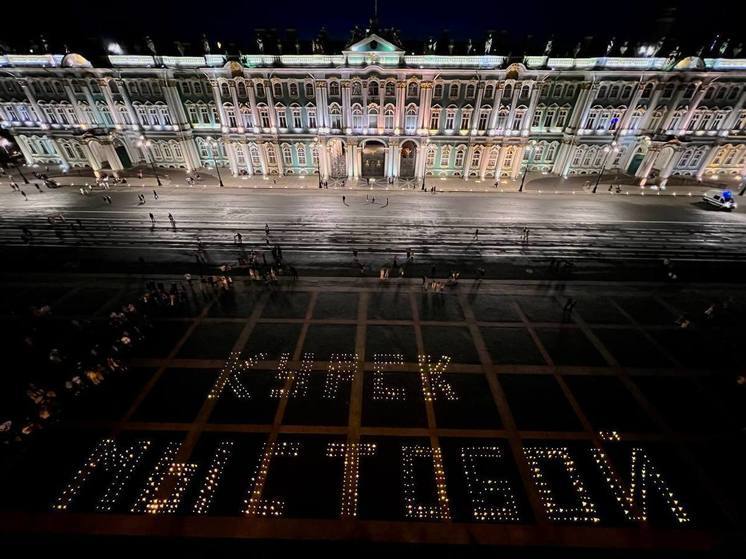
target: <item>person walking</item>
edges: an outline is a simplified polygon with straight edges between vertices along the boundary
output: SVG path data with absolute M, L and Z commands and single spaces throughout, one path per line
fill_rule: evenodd
M 168 216 L 168 218 L 170 222 L 173 229 L 177 228 L 176 227 L 175 219 L 171 213 L 169 213 Z
M 342 197 L 342 201 L 345 206 L 346 204 L 346 196 L 343 195 Z
M 478 228 L 474 230 L 473 241 L 477 241 L 479 236 L 479 232 Z
M 268 238 L 270 234 L 270 229 L 268 225 L 269 224 L 265 224 L 265 234 Z
M 22 195 L 23 195 L 25 200 L 28 201 L 28 197 L 26 193 L 24 193 L 26 192 L 22 190 L 20 191 Z
M 153 214 L 151 213 L 149 213 L 150 221 L 151 219 L 151 223 L 154 227 L 155 223 L 155 219 Z
M 155 200 L 158 200 L 159 198 L 158 194 L 156 190 L 153 190 L 153 195 Z
M 242 245 L 242 236 L 239 231 L 234 234 L 234 244 Z

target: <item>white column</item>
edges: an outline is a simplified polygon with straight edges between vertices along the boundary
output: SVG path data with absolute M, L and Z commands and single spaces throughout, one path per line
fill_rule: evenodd
M 123 80 L 119 79 L 120 80 L 115 80 L 116 85 L 128 112 L 131 120 L 133 124 L 133 129 L 138 130 L 139 128 L 139 120 L 137 115 L 132 104 L 127 91 L 126 86 Z
M 267 157 L 266 152 L 266 143 L 258 143 L 257 146 L 260 157 L 261 164 L 262 168 L 262 173 L 265 177 L 269 175 L 269 169 Z
M 731 112 L 727 116 L 724 120 L 720 130 L 729 131 L 733 129 L 740 116 L 740 113 L 743 108 L 746 101 L 746 88 L 744 88 L 740 96 L 738 101 Z
M 122 122 L 121 117 L 114 101 L 113 96 L 108 79 L 101 79 L 97 81 L 102 91 L 113 121 L 117 127 L 121 127 L 124 123 Z
M 101 173 L 101 167 L 92 149 L 89 144 L 85 143 L 81 143 L 81 148 L 85 154 L 90 166 L 93 171 L 95 176 L 98 177 Z
M 480 179 L 484 180 L 485 179 L 491 151 L 494 147 L 491 145 L 484 145 L 481 155 L 480 164 L 480 168 L 479 173 Z
M 63 88 L 65 89 L 73 109 L 75 113 L 79 123 L 82 125 L 88 125 L 85 116 L 81 110 L 72 88 L 69 84 L 65 83 Z M 137 116 L 135 116 L 134 122 L 136 123 L 140 121 L 138 121 Z
M 317 122 L 318 128 L 330 128 L 330 123 L 328 102 L 327 93 L 327 83 L 323 80 L 315 80 L 314 84 L 316 96 Z
M 640 82 L 635 89 L 635 90 L 625 112 L 622 117 L 618 126 L 621 134 L 627 134 L 629 123 L 634 112 L 635 111 L 640 100 L 643 92 L 647 84 L 643 82 Z
M 514 158 L 510 177 L 514 179 L 518 177 L 521 171 L 521 165 L 522 165 L 526 147 L 525 145 L 520 145 L 522 146 L 518 146 L 517 152 Z
M 238 98 L 235 79 L 229 82 L 229 88 L 236 118 L 237 124 L 239 129 L 244 130 L 244 124 L 242 121 L 242 115 Z
M 499 150 L 495 173 L 496 175 L 496 180 L 500 178 L 502 174 L 502 170 L 506 154 L 506 150 L 507 146 L 501 145 Z
M 349 80 L 342 80 L 341 84 L 342 112 L 342 126 L 345 131 L 352 128 L 351 105 L 351 85 Z
M 399 133 L 403 133 L 405 126 L 405 114 L 406 92 L 406 82 L 399 80 L 396 83 L 396 99 L 395 122 L 395 128 L 399 129 Z
M 214 102 L 218 113 L 220 122 L 218 123 L 221 128 L 227 126 L 227 121 L 224 110 L 220 89 L 217 80 L 210 80 L 210 84 L 212 89 Z
M 239 169 L 234 147 L 233 142 L 227 140 L 224 144 L 226 150 L 226 154 L 228 158 L 230 168 L 233 176 L 238 176 Z
M 88 82 L 87 81 L 83 83 L 83 88 L 84 94 L 94 116 L 94 127 L 103 126 L 103 121 L 90 89 Z
M 28 146 L 27 140 L 25 136 L 15 136 L 16 143 L 24 156 L 27 165 L 33 165 L 34 161 L 33 154 Z
M 660 186 L 665 187 L 668 180 L 671 175 L 673 170 L 681 155 L 680 150 L 676 150 L 673 154 L 670 159 L 665 166 L 661 171 L 660 178 Z
M 201 164 L 198 152 L 193 139 L 191 137 L 178 140 L 181 145 L 188 173 L 200 168 Z
M 698 107 L 707 92 L 707 86 L 703 87 L 701 84 L 697 84 L 697 90 L 680 124 L 679 129 L 684 133 L 687 129 L 695 111 Z
M 533 115 L 536 108 L 541 90 L 541 84 L 537 82 L 533 84 L 533 88 L 531 93 L 529 105 L 523 120 L 521 132 L 522 135 L 527 135 L 530 129 L 533 119 Z
M 493 105 L 489 120 L 488 129 L 490 135 L 494 135 L 496 132 L 496 125 L 499 114 L 500 106 L 502 102 L 502 98 L 503 86 L 501 82 L 496 85 L 496 91 L 495 96 L 493 101 Z
M 713 145 L 710 149 L 698 168 L 696 175 L 697 180 L 701 181 L 704 174 L 720 148 L 720 145 Z
M 636 174 L 636 176 L 641 177 L 640 186 L 644 186 L 647 183 L 648 177 L 660 152 L 659 147 L 655 146 L 650 148 L 645 157 Z
M 256 97 L 253 83 L 249 82 L 247 85 L 247 91 L 249 99 L 249 103 L 252 116 L 252 121 L 254 125 L 254 128 L 261 128 L 261 123 L 257 107 Z
M 518 82 L 514 82 L 513 87 L 513 95 L 511 101 L 511 105 L 507 120 L 505 127 L 505 130 L 511 130 L 520 93 L 520 87 Z
M 48 128 L 48 122 L 46 114 L 42 111 L 29 85 L 24 79 L 18 82 L 22 88 L 28 100 L 39 120 L 42 125 L 41 128 Z
M 475 104 L 474 109 L 473 117 L 471 125 L 471 134 L 475 135 L 478 128 L 478 125 L 480 118 L 481 107 L 483 99 L 485 83 L 480 81 L 477 87 L 477 96 Z
M 465 180 L 467 179 L 470 172 L 471 164 L 471 160 L 473 155 L 474 145 L 469 145 L 467 148 L 464 164 L 462 179 Z

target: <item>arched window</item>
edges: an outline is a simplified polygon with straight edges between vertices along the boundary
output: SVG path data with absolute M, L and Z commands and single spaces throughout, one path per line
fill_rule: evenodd
M 513 93 L 513 86 L 510 84 L 506 84 L 504 88 L 503 95 L 506 99 L 512 99 Z
M 450 162 L 450 157 L 451 147 L 448 145 L 446 145 L 441 148 L 439 165 L 444 168 L 448 167 Z
M 377 104 L 368 104 L 368 119 L 367 128 L 373 130 L 377 129 L 378 125 L 378 119 L 379 109 Z
M 330 125 L 332 129 L 336 130 L 340 130 L 342 126 L 342 118 L 341 109 L 339 105 L 335 103 L 332 103 L 329 108 L 330 121 Z
M 454 99 L 454 98 L 458 98 L 459 92 L 459 87 L 458 83 L 451 83 L 449 87 L 449 98 Z
M 272 85 L 272 90 L 273 96 L 278 97 L 278 98 L 283 96 L 282 84 L 279 82 L 274 82 Z
M 288 83 L 289 96 L 294 98 L 298 97 L 299 94 L 298 85 L 296 82 L 292 81 Z
M 628 85 L 623 88 L 622 93 L 622 97 L 623 99 L 627 99 L 631 96 L 632 92 L 632 86 Z
M 260 169 L 261 165 L 261 158 L 258 147 L 254 144 L 249 145 L 249 153 L 252 165 L 252 167 L 256 170 Z
M 431 169 L 434 165 L 435 161 L 435 146 L 431 144 L 431 145 L 428 146 L 426 160 L 426 167 Z
M 302 121 L 301 109 L 299 105 L 295 104 L 291 106 L 292 127 L 295 129 L 299 129 L 303 128 Z
M 307 81 L 304 85 L 304 93 L 306 98 L 313 98 L 314 96 L 314 87 L 312 83 L 308 82 Z
M 298 165 L 304 167 L 307 165 L 306 148 L 304 144 L 296 144 L 296 150 Z
M 415 82 L 411 82 L 408 84 L 407 91 L 407 96 L 410 97 L 416 97 L 418 94 L 418 84 Z
M 221 92 L 222 96 L 227 98 L 230 97 L 230 93 L 228 84 L 224 82 L 221 85 Z
M 493 146 L 490 150 L 489 154 L 489 158 L 486 166 L 490 169 L 494 169 L 497 164 L 497 160 L 499 153 L 499 147 Z
M 361 83 L 358 81 L 354 81 L 352 84 L 352 95 L 355 96 L 360 96 L 362 91 Z
M 446 109 L 445 130 L 455 130 L 455 117 L 457 109 L 453 104 Z
M 466 149 L 465 146 L 459 146 L 456 150 L 455 155 L 454 162 L 454 166 L 458 171 L 463 167 Z
M 340 89 L 339 82 L 335 81 L 331 81 L 329 85 L 329 94 L 332 96 L 339 96 L 340 94 Z
M 441 98 L 443 95 L 443 85 L 439 83 L 434 86 L 433 95 L 434 97 Z
M 548 145 L 545 156 L 545 161 L 549 162 L 553 162 L 557 149 L 557 144 L 556 142 L 552 142 L 552 143 Z
M 641 96 L 642 99 L 648 99 L 651 97 L 654 87 L 652 83 L 648 83 L 643 89 Z
M 362 108 L 359 104 L 355 104 L 352 108 L 352 126 L 354 130 L 359 131 L 363 129 L 365 124 L 363 112 Z
M 488 123 L 491 110 L 491 106 L 484 106 L 480 108 L 478 124 L 478 128 L 481 132 L 487 130 Z
M 602 99 L 607 97 L 608 93 L 608 89 L 606 85 L 602 85 L 599 89 L 597 94 L 597 98 Z
M 620 88 L 616 85 L 615 85 L 610 88 L 609 97 L 613 98 L 617 98 L 619 95 Z
M 271 128 L 271 120 L 269 114 L 269 108 L 266 104 L 261 104 L 257 106 L 259 114 L 260 121 L 262 128 Z
M 436 105 L 431 108 L 430 117 L 430 130 L 439 130 L 440 126 L 440 122 L 441 110 L 440 106 Z
M 528 84 L 524 84 L 521 88 L 520 93 L 520 98 L 528 98 L 530 94 L 530 87 Z
M 249 107 L 243 104 L 240 109 L 243 123 L 244 127 L 249 128 L 253 128 L 254 124 L 253 122 L 252 113 Z
M 405 113 L 405 130 L 408 132 L 414 132 L 417 127 L 417 105 L 411 104 L 407 106 Z
M 256 82 L 255 87 L 257 97 L 261 97 L 262 99 L 265 95 L 265 92 L 264 85 L 262 82 Z
M 391 81 L 385 83 L 385 96 L 390 97 L 396 96 L 395 95 L 395 82 Z
M 288 127 L 287 118 L 287 114 L 285 106 L 281 104 L 275 104 L 275 110 L 277 117 L 277 121 L 279 129 L 287 129 Z
M 494 86 L 492 85 L 486 85 L 484 95 L 485 99 L 492 99 L 492 98 L 494 94 Z
M 310 129 L 315 129 L 318 127 L 317 120 L 317 114 L 316 107 L 312 104 L 309 103 L 306 107 L 306 111 L 308 127 Z
M 379 89 L 378 82 L 374 81 L 371 81 L 368 86 L 368 95 L 377 97 L 379 94 Z
M 473 110 L 471 107 L 467 106 L 467 107 L 463 108 L 461 112 L 459 129 L 463 131 L 467 131 L 470 129 Z
M 476 89 L 474 84 L 468 84 L 466 88 L 466 90 L 465 95 L 466 99 L 472 99 L 475 97 L 475 93 Z
M 244 82 L 238 82 L 237 87 L 237 92 L 238 96 L 243 98 L 247 96 L 247 92 L 246 87 Z
M 387 132 L 393 131 L 395 127 L 395 109 L 393 105 L 386 105 L 384 112 L 384 127 Z
M 292 159 L 291 147 L 287 144 L 282 144 L 281 149 L 283 164 L 287 166 L 291 166 L 293 162 Z

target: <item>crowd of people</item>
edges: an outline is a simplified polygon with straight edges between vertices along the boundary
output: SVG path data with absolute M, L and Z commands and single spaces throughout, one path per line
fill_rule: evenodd
M 149 333 L 151 307 L 165 304 L 162 298 L 155 298 L 150 294 L 138 301 L 125 304 L 109 314 L 105 322 L 56 318 L 53 306 L 46 304 L 31 307 L 19 315 L 15 334 L 6 339 L 12 343 L 4 357 L 7 365 L 6 373 L 0 379 L 0 445 L 7 446 L 21 444 L 37 431 L 58 420 L 75 402 L 111 377 L 125 375 L 128 370 L 127 362 L 134 348 L 141 344 Z

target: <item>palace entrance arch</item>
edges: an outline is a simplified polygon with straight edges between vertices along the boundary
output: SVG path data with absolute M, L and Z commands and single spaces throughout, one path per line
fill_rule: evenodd
M 362 163 L 361 175 L 365 178 L 375 178 L 384 177 L 385 173 L 385 157 L 386 147 L 381 141 L 372 140 L 365 143 L 362 149 L 361 165 Z
M 404 179 L 413 178 L 415 177 L 415 169 L 417 150 L 416 144 L 413 141 L 409 140 L 403 143 L 400 150 L 400 160 L 399 177 Z

